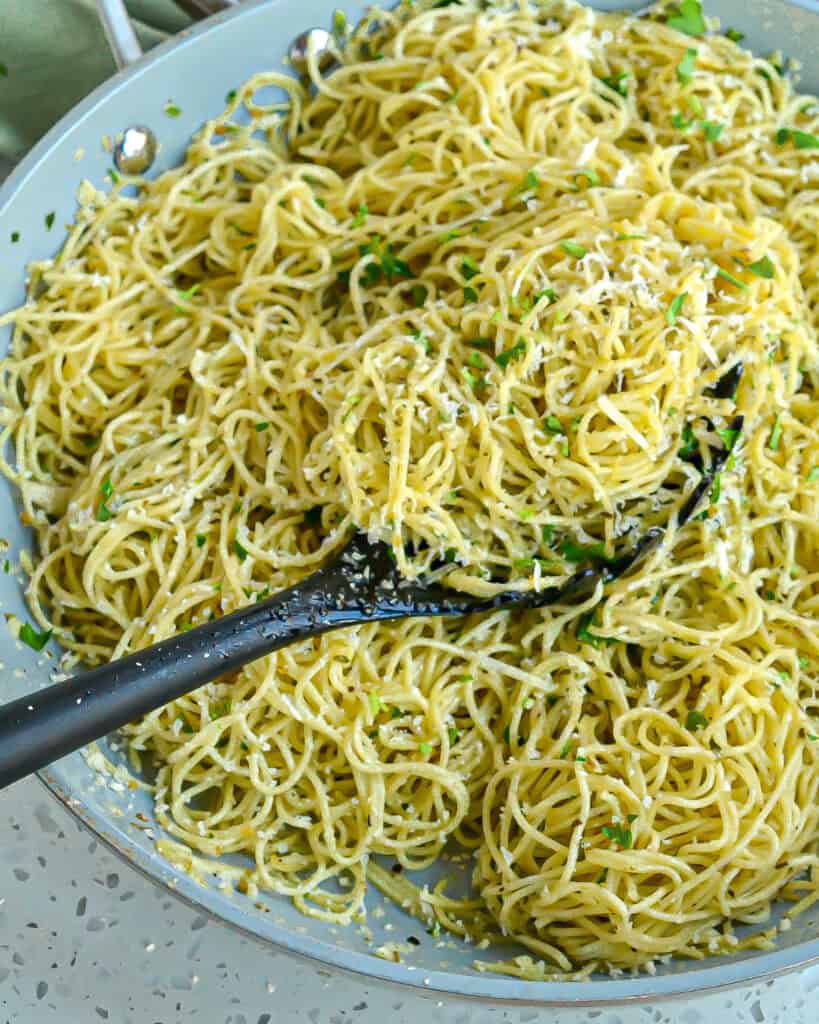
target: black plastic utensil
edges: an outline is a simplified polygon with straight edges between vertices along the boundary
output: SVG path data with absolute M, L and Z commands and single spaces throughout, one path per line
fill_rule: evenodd
M 289 644 L 339 628 L 372 621 L 416 617 L 464 615 L 511 607 L 534 608 L 557 603 L 575 604 L 590 596 L 600 581 L 605 584 L 630 571 L 660 544 L 667 528 L 655 527 L 645 533 L 626 556 L 579 570 L 563 586 L 528 592 L 508 591 L 483 601 L 428 580 L 408 580 L 399 575 L 388 546 L 357 532 L 331 563 L 296 585 L 269 598 L 137 652 L 31 694 L 0 707 L 0 788 L 5 786 L 76 749 L 229 672 Z M 677 528 L 687 522 L 699 506 L 730 453 L 726 447 L 712 451 L 711 466 L 675 515 Z M 736 417 L 731 428 L 740 431 L 743 417 Z

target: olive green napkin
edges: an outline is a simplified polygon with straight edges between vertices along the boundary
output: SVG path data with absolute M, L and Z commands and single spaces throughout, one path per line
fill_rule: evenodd
M 114 73 L 115 66 L 98 19 L 94 0 L 0 0 L 0 180 L 56 120 L 101 82 Z M 189 19 L 169 0 L 128 0 L 128 7 L 142 45 L 148 49 L 189 24 Z

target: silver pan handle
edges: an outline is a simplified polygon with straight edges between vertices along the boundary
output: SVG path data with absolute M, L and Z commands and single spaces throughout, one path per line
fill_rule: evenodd
M 96 0 L 98 14 L 108 43 L 118 68 L 123 70 L 142 56 L 142 49 L 135 32 L 126 8 L 124 0 Z M 201 19 L 235 5 L 239 0 L 177 0 L 178 6 L 195 19 Z

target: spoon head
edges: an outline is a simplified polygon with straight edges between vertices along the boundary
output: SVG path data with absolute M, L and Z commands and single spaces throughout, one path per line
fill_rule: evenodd
M 308 55 L 314 54 L 320 71 L 326 71 L 332 66 L 336 59 L 333 36 L 324 29 L 314 28 L 302 33 L 293 40 L 289 49 L 288 54 L 291 66 L 300 74 L 305 75 L 308 70 Z
M 149 127 L 139 125 L 129 127 L 125 130 L 120 141 L 116 145 L 113 156 L 114 163 L 118 170 L 124 174 L 131 175 L 140 175 L 149 169 L 155 160 L 158 151 L 158 147 L 155 135 Z

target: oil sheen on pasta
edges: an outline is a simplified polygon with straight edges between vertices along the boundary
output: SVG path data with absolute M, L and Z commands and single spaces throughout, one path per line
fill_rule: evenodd
M 290 584 L 321 565 L 354 525 L 388 539 L 407 574 L 443 559 L 453 585 L 481 594 L 508 585 L 539 587 L 612 554 L 670 511 L 696 483 L 710 444 L 735 446 L 705 514 L 679 532 L 638 572 L 580 607 L 353 628 L 281 651 L 152 714 L 129 729 L 133 750 L 159 763 L 156 806 L 167 854 L 183 864 L 243 851 L 242 888 L 287 894 L 307 913 L 341 923 L 360 916 L 368 878 L 426 920 L 457 935 L 518 941 L 528 954 L 490 967 L 530 977 L 641 965 L 672 954 L 699 957 L 746 942 L 767 942 L 772 900 L 812 901 L 817 890 L 819 611 L 819 108 L 768 60 L 747 54 L 686 2 L 683 14 L 631 18 L 568 7 L 399 6 L 343 38 L 343 64 L 307 88 L 274 71 L 253 77 L 193 141 L 183 165 L 134 191 L 86 192 L 60 257 L 34 266 L 29 302 L 5 318 L 15 326 L 12 354 L 2 363 L 5 431 L 17 455 L 4 470 L 19 488 L 40 552 L 27 563 L 34 617 L 87 664 L 119 656 Z M 410 872 L 433 864 L 447 844 L 473 858 L 473 896 L 465 901 L 413 886 Z M 740 361 L 745 372 L 734 398 L 715 398 L 710 387 Z M 750 941 L 733 935 L 737 923 L 761 925 Z M 746 419 L 739 439 L 727 431 L 738 412 Z

